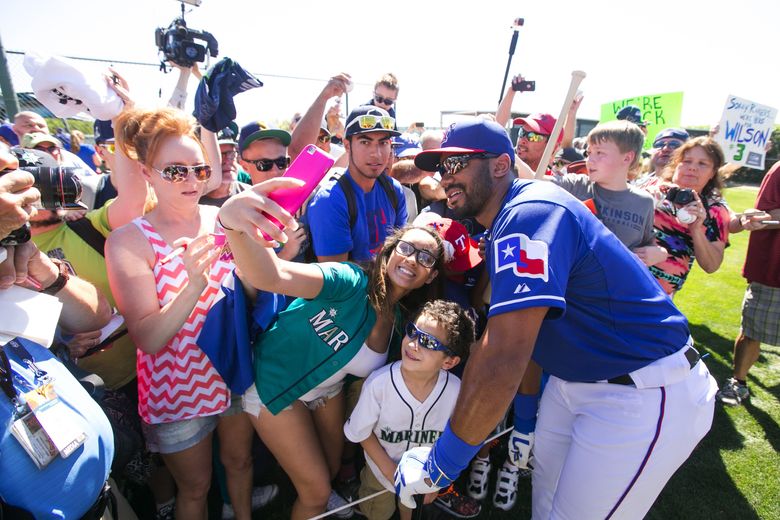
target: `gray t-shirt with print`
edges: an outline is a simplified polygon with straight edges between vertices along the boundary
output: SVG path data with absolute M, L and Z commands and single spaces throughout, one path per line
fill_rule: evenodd
M 597 210 L 597 218 L 629 249 L 654 244 L 653 222 L 654 212 L 654 200 L 650 194 L 643 190 L 627 185 L 626 189 L 618 191 L 608 190 L 592 182 L 586 175 L 576 174 L 567 174 L 552 180 L 582 202 L 592 199 Z

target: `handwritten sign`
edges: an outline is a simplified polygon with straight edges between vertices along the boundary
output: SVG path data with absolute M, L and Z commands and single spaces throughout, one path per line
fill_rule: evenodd
M 615 120 L 617 114 L 623 106 L 632 105 L 639 107 L 642 112 L 642 118 L 648 125 L 644 148 L 649 149 L 652 145 L 655 135 L 665 128 L 674 127 L 679 127 L 682 109 L 683 92 L 644 95 L 612 101 L 601 106 L 601 113 L 600 122 Z
M 772 134 L 777 113 L 777 109 L 734 96 L 729 96 L 726 102 L 716 139 L 723 149 L 727 161 L 756 169 L 764 169 L 766 147 Z

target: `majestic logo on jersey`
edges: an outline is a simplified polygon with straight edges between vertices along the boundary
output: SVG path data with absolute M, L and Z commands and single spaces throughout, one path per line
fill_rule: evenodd
M 495 273 L 511 268 L 517 277 L 538 278 L 548 281 L 548 247 L 545 242 L 529 239 L 526 235 L 519 233 L 515 233 L 502 237 L 494 242 Z
M 335 351 L 345 344 L 348 343 L 350 339 L 348 334 L 336 325 L 332 319 L 326 318 L 326 316 L 335 317 L 337 313 L 336 309 L 331 308 L 327 310 L 323 309 L 317 314 L 311 317 L 309 321 L 317 335 Z
M 397 431 L 387 428 L 383 428 L 380 432 L 380 441 L 391 443 L 409 442 L 415 444 L 433 444 L 440 436 L 442 432 L 438 430 L 403 430 Z
M 514 294 L 519 294 L 524 293 L 532 291 L 531 290 L 526 283 L 521 283 L 516 286 L 516 287 L 514 291 Z

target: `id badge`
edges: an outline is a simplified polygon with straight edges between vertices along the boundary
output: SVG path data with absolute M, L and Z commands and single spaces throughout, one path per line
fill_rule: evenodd
M 28 454 L 39 469 L 43 469 L 60 453 L 40 424 L 35 416 L 32 412 L 28 412 L 20 418 L 13 421 L 11 428 L 11 432 Z
M 79 426 L 78 415 L 59 399 L 53 387 L 53 383 L 50 381 L 25 394 L 24 398 L 41 427 L 48 436 L 62 457 L 67 458 L 86 441 L 86 434 Z

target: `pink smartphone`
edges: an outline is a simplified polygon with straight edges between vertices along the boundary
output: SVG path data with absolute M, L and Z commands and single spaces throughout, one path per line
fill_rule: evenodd
M 269 198 L 292 214 L 298 211 L 302 205 L 324 177 L 327 172 L 335 162 L 334 158 L 314 145 L 307 145 L 296 158 L 282 177 L 304 180 L 305 185 L 301 187 L 280 189 L 268 194 Z M 273 217 L 264 213 L 268 219 L 275 223 L 281 230 L 283 226 Z M 272 240 L 267 234 L 263 233 L 265 240 Z

